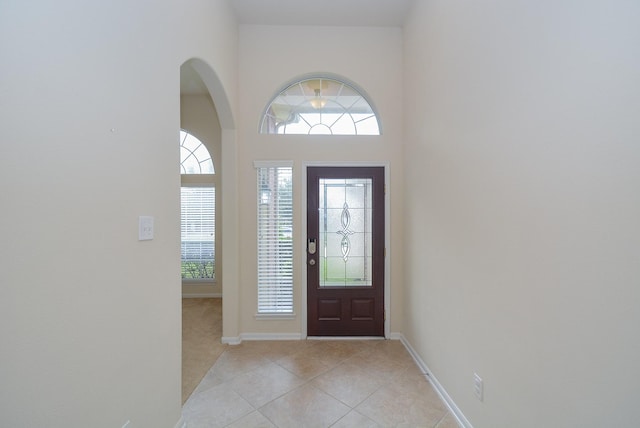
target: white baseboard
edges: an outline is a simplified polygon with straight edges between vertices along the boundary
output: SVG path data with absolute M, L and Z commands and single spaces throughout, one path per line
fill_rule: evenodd
M 402 341 L 404 337 L 401 333 L 397 333 L 391 332 L 390 334 L 389 332 L 388 339 L 391 340 L 400 340 Z
M 242 333 L 240 336 L 241 341 L 265 341 L 280 340 L 284 341 L 295 340 L 301 340 L 301 333 Z
M 221 343 L 225 344 L 234 345 L 239 345 L 242 341 L 240 337 L 227 337 L 223 336 L 221 339 Z
M 187 293 L 183 293 L 181 298 L 222 298 L 222 293 L 192 293 L 194 294 Z
M 432 385 L 455 418 L 460 426 L 464 428 L 473 428 L 471 424 L 448 394 L 444 388 L 438 381 L 428 367 L 413 348 L 406 338 L 400 333 L 393 333 L 392 335 L 398 338 L 403 344 L 421 370 Z
M 298 341 L 303 339 L 300 333 L 243 333 L 236 337 L 222 337 L 221 342 L 231 345 L 238 345 L 245 341 L 276 341 L 274 340 L 283 341 Z

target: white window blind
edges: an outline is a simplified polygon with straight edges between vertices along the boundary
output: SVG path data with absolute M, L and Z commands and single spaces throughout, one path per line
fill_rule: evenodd
M 181 244 L 182 278 L 186 280 L 209 280 L 215 278 L 215 187 L 181 187 Z
M 292 166 L 278 166 L 256 162 L 257 171 L 258 243 L 258 314 L 293 314 L 293 242 L 292 235 L 293 215 L 292 192 Z

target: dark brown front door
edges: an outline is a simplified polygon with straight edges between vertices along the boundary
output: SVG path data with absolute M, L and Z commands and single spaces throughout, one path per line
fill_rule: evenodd
M 307 172 L 307 238 L 308 336 L 384 336 L 384 294 L 385 220 L 384 167 L 308 167 Z

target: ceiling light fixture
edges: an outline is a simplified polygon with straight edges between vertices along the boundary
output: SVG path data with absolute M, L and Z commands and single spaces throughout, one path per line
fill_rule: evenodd
M 322 109 L 326 104 L 327 100 L 321 97 L 321 91 L 318 87 L 317 89 L 314 89 L 315 97 L 310 100 L 310 103 L 314 109 Z

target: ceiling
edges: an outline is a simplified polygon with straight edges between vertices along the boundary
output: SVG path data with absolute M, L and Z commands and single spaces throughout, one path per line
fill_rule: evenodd
M 269 25 L 315 25 L 338 26 L 402 26 L 411 4 L 414 0 L 230 0 L 240 24 Z
M 414 0 L 229 0 L 236 13 L 239 24 L 254 25 L 310 25 L 333 26 L 374 26 L 401 27 Z M 181 94 L 205 94 L 209 92 L 197 73 L 190 66 L 184 65 L 181 70 Z

